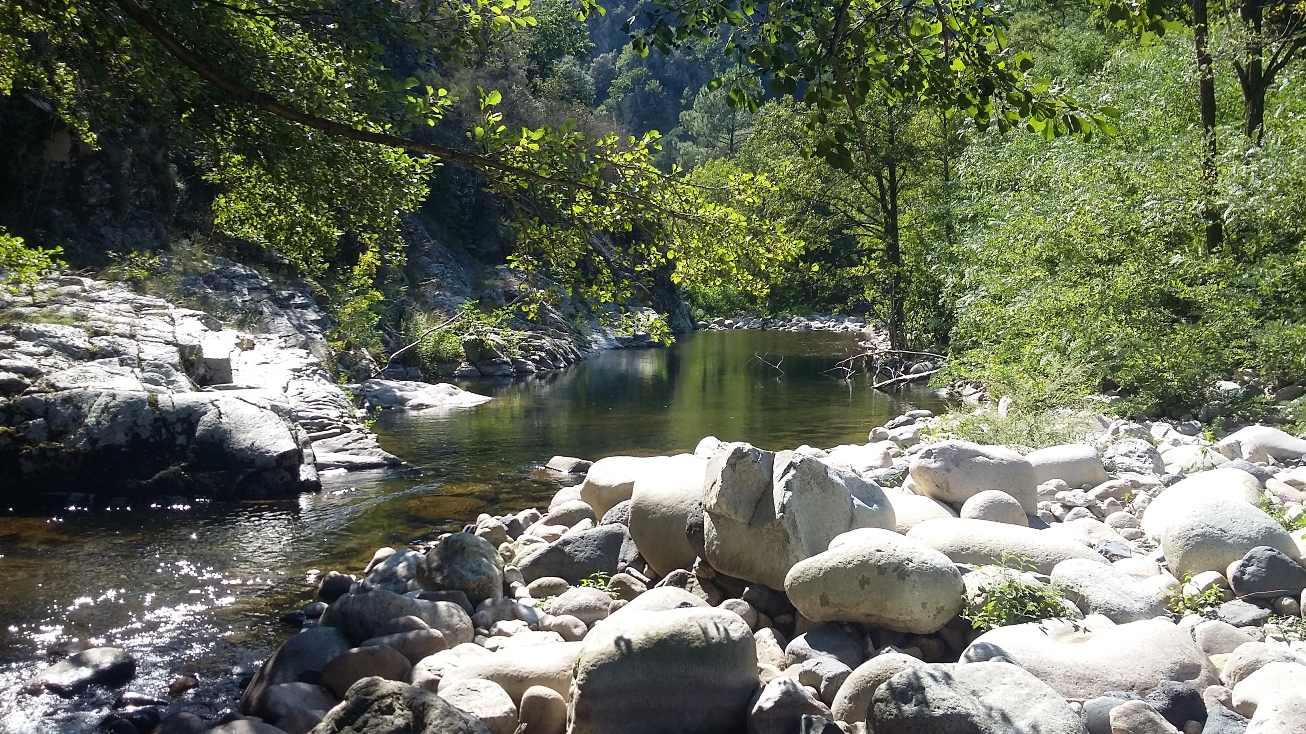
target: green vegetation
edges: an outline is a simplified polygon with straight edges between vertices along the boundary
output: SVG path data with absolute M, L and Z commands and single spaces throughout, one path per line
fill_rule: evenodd
M 1259 508 L 1281 525 L 1289 532 L 1295 531 L 1306 527 L 1306 514 L 1290 520 L 1286 517 L 1284 504 L 1269 496 L 1262 496 L 1259 504 Z
M 1173 612 L 1181 616 L 1191 614 L 1202 615 L 1224 603 L 1226 590 L 1215 586 L 1196 594 L 1188 594 L 1184 592 L 1191 580 L 1191 574 L 1186 574 L 1181 584 L 1180 588 L 1171 592 L 1167 605 Z
M 42 274 L 64 267 L 64 263 L 59 259 L 61 252 L 59 248 L 45 249 L 25 246 L 23 239 L 10 234 L 0 227 L 0 286 L 16 291 L 24 287 L 30 287 L 36 283 Z
M 986 631 L 1000 627 L 1065 616 L 1067 610 L 1066 603 L 1056 585 L 1039 583 L 1023 578 L 1022 573 L 1037 570 L 1028 559 L 1016 556 L 1004 555 L 999 565 L 979 567 L 976 572 L 990 571 L 999 580 L 994 583 L 983 585 L 980 594 L 974 599 L 969 599 L 961 614 L 977 630 Z

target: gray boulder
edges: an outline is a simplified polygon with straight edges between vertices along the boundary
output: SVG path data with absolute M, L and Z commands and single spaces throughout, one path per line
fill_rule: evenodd
M 562 578 L 574 585 L 584 579 L 597 573 L 614 574 L 624 569 L 637 555 L 638 551 L 626 527 L 619 524 L 608 524 L 570 534 L 533 552 L 520 562 L 519 569 L 527 583 L 539 578 L 550 576 Z
M 305 630 L 287 640 L 261 667 L 244 691 L 240 699 L 239 710 L 245 714 L 271 719 L 276 717 L 268 708 L 266 699 L 267 691 L 274 686 L 299 682 L 306 678 L 319 677 L 322 670 L 330 660 L 351 648 L 350 642 L 341 631 L 331 627 L 318 627 Z
M 927 664 L 903 670 L 882 684 L 872 698 L 870 729 L 878 734 L 1085 734 L 1080 718 L 1061 695 L 1028 672 L 1008 663 L 992 662 L 971 664 Z
M 785 590 L 796 609 L 807 618 L 819 622 L 832 621 L 855 622 L 909 633 L 926 634 L 936 631 L 961 611 L 964 587 L 961 574 L 946 555 L 924 544 L 883 529 L 860 529 L 835 537 L 828 550 L 796 563 L 786 577 Z
M 463 591 L 474 608 L 485 600 L 503 597 L 503 561 L 497 550 L 489 541 L 470 533 L 460 532 L 446 536 L 427 552 L 417 579 L 422 588 L 431 591 Z
M 1083 543 L 1051 530 L 1043 530 L 983 520 L 961 519 L 936 519 L 918 524 L 909 531 L 906 537 L 942 552 L 954 562 L 978 565 L 1001 564 L 1004 557 L 1016 556 L 1029 560 L 1040 573 L 1050 573 L 1058 563 L 1073 558 L 1084 559 L 1095 563 L 1108 564 L 1106 559 Z
M 734 613 L 712 608 L 695 608 L 655 612 L 635 612 L 612 617 L 597 626 L 586 636 L 575 670 L 568 715 L 570 734 L 607 734 L 618 730 L 626 734 L 656 734 L 673 731 L 683 734 L 713 734 L 743 729 L 751 699 L 758 686 L 757 661 L 753 637 L 746 624 Z
M 789 677 L 780 677 L 772 680 L 760 689 L 749 706 L 747 722 L 747 734 L 792 734 L 799 731 L 802 718 L 806 715 L 832 717 L 830 709 L 806 690 L 799 682 Z
M 1252 549 L 1233 566 L 1229 580 L 1233 592 L 1241 599 L 1272 599 L 1283 596 L 1298 596 L 1306 586 L 1306 568 L 1276 548 L 1265 546 L 1259 546 Z
M 824 551 L 835 536 L 854 528 L 873 527 L 891 530 L 896 526 L 893 509 L 882 490 L 848 471 L 825 464 L 817 458 L 787 452 L 771 453 L 742 443 L 729 444 L 709 461 L 703 504 L 706 559 L 712 567 L 727 575 L 783 589 L 785 576 L 795 563 Z
M 469 615 L 458 604 L 441 601 L 429 601 L 376 589 L 367 592 L 346 594 L 340 597 L 327 608 L 320 621 L 323 626 L 339 628 L 350 641 L 362 642 L 385 633 L 387 623 L 399 617 L 411 616 L 419 618 L 431 628 L 440 631 L 450 647 L 472 641 L 473 626 Z
M 1026 514 L 1036 514 L 1037 484 L 1033 467 L 1029 461 L 1018 453 L 1005 447 L 981 445 L 963 441 L 947 440 L 929 446 L 914 457 L 910 465 L 910 472 L 919 493 L 946 503 L 960 505 L 974 495 L 985 490 L 997 489 L 1011 495 L 1020 503 Z
M 657 573 L 664 576 L 673 570 L 690 566 L 699 554 L 686 535 L 686 522 L 701 505 L 708 461 L 688 454 L 665 458 L 636 480 L 630 502 L 629 525 L 630 533 L 643 557 Z
M 490 730 L 477 718 L 456 708 L 433 693 L 399 682 L 370 677 L 362 679 L 349 688 L 342 703 L 327 713 L 323 720 L 313 731 L 317 734 L 397 734 L 401 732 L 439 732 L 443 734 L 490 734 Z
M 1288 434 L 1281 430 L 1267 426 L 1256 425 L 1243 428 L 1222 439 L 1217 446 L 1223 455 L 1231 459 L 1241 459 L 1257 463 L 1268 463 L 1272 460 L 1279 461 L 1298 459 L 1306 455 L 1306 440 Z
M 374 587 L 401 594 L 406 593 L 409 589 L 409 583 L 418 579 L 423 558 L 421 553 L 405 548 L 390 555 L 370 568 L 365 574 L 365 580 Z
M 133 656 L 123 649 L 110 647 L 97 647 L 78 652 L 44 670 L 30 685 L 31 690 L 42 687 L 61 696 L 69 697 L 78 694 L 94 684 L 114 687 L 125 685 L 135 676 L 136 662 Z
M 1281 525 L 1259 509 L 1245 502 L 1227 499 L 1208 499 L 1194 503 L 1173 519 L 1161 537 L 1161 546 L 1173 574 L 1178 578 L 1206 571 L 1226 572 L 1229 565 L 1241 559 L 1255 547 L 1264 546 L 1275 548 L 1294 560 L 1300 558 L 1300 551 L 1290 535 Z
M 1123 438 L 1108 448 L 1102 457 L 1107 470 L 1118 472 L 1129 472 L 1147 475 L 1162 475 L 1166 470 L 1160 454 L 1149 441 L 1139 438 Z
M 1151 586 L 1139 581 L 1110 565 L 1081 559 L 1070 559 L 1055 565 L 1050 576 L 1052 583 L 1060 587 L 1063 596 L 1073 602 L 1085 614 L 1101 614 L 1117 624 L 1122 624 L 1166 615 L 1168 611 Z
M 1061 479 L 1072 487 L 1080 487 L 1087 484 L 1095 486 L 1107 481 L 1109 477 L 1095 448 L 1090 445 L 1077 443 L 1054 446 L 1034 451 L 1026 455 L 1025 459 L 1033 466 L 1036 484 L 1040 484 L 1055 479 Z

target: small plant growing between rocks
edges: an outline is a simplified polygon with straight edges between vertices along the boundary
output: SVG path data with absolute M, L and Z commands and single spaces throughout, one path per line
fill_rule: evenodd
M 1180 617 L 1192 614 L 1203 616 L 1210 610 L 1224 603 L 1224 590 L 1219 587 L 1213 586 L 1197 594 L 1185 594 L 1184 589 L 1188 587 L 1192 574 L 1186 574 L 1179 589 L 1171 592 L 1166 605 Z
M 1306 619 L 1300 616 L 1276 615 L 1271 616 L 1265 624 L 1266 628 L 1277 628 L 1289 642 L 1306 642 Z
M 579 586 L 598 589 L 608 593 L 608 584 L 611 578 L 610 574 L 603 572 L 597 572 L 580 580 Z
M 969 599 L 961 614 L 975 629 L 986 631 L 1001 627 L 1063 616 L 1069 611 L 1057 585 L 1040 583 L 1026 579 L 1021 574 L 1037 569 L 1029 560 L 1019 556 L 1004 555 L 998 565 L 984 568 L 1001 568 L 999 583 L 983 586 L 981 595 L 976 599 Z
M 1286 515 L 1285 506 L 1268 496 L 1262 496 L 1259 505 L 1260 509 L 1290 532 L 1306 527 L 1306 513 L 1294 519 L 1289 519 Z

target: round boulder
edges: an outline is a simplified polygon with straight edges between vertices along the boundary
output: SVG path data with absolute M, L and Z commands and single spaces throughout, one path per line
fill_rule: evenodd
M 964 587 L 960 572 L 946 555 L 920 542 L 881 529 L 858 529 L 835 538 L 829 550 L 795 564 L 786 577 L 785 590 L 794 606 L 806 617 L 814 621 L 856 622 L 909 633 L 926 634 L 936 631 L 959 613 L 962 607 Z
M 992 489 L 1001 490 L 1015 497 L 1027 515 L 1037 512 L 1037 484 L 1033 467 L 1029 461 L 1018 453 L 1005 447 L 981 445 L 963 441 L 947 440 L 929 446 L 914 457 L 910 465 L 910 472 L 919 493 L 947 503 L 960 504 L 981 491 Z
M 488 541 L 470 533 L 461 532 L 449 535 L 441 539 L 436 546 L 430 549 L 418 574 L 418 581 L 423 589 L 434 591 L 456 590 L 464 592 L 474 607 L 484 600 L 498 598 L 503 595 L 503 562 L 495 547 Z
M 1017 556 L 1029 560 L 1040 573 L 1050 573 L 1055 565 L 1070 558 L 1080 558 L 1103 564 L 1109 563 L 1105 558 L 1087 546 L 1060 533 L 983 520 L 965 519 L 946 520 L 940 519 L 922 523 L 913 528 L 906 537 L 942 552 L 954 562 L 981 565 L 1001 564 L 1004 557 Z
M 1240 560 L 1254 547 L 1267 546 L 1279 550 L 1295 561 L 1300 557 L 1298 547 L 1285 529 L 1261 510 L 1244 502 L 1225 499 L 1199 501 L 1177 515 L 1161 537 L 1161 546 L 1173 573 L 1178 578 L 1206 571 L 1225 572 L 1230 564 Z
M 965 501 L 960 510 L 960 518 L 984 520 L 1015 525 L 1028 526 L 1028 518 L 1019 502 L 1008 493 L 997 490 L 986 490 L 973 495 Z
M 690 567 L 698 553 L 686 536 L 686 522 L 701 504 L 708 460 L 695 457 L 690 453 L 667 458 L 653 465 L 635 481 L 630 502 L 629 528 L 631 536 L 644 559 L 660 575 L 664 576 L 673 570 Z

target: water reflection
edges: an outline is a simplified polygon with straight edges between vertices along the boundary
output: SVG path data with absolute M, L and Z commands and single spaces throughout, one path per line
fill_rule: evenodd
M 200 678 L 201 710 L 231 705 L 237 693 L 229 675 L 232 665 L 256 661 L 289 632 L 277 618 L 310 593 L 310 570 L 359 569 L 377 546 L 404 544 L 456 528 L 484 511 L 511 510 L 547 502 L 560 483 L 539 468 L 555 453 L 593 459 L 620 453 L 647 454 L 690 451 L 705 434 L 776 449 L 806 444 L 824 447 L 865 440 L 868 429 L 911 407 L 935 407 L 928 391 L 893 397 L 871 391 L 865 379 L 846 383 L 825 373 L 837 360 L 857 351 L 855 337 L 820 333 L 716 332 L 700 334 L 671 349 L 606 353 L 565 371 L 522 380 L 464 385 L 496 399 L 484 405 L 452 413 L 388 413 L 376 425 L 383 446 L 411 464 L 401 471 L 355 473 L 328 480 L 323 492 L 294 501 L 94 515 L 70 510 L 59 519 L 3 517 L 0 526 L 0 731 L 79 731 L 94 724 L 113 698 L 99 691 L 72 706 L 50 695 L 20 697 L 20 683 L 46 665 L 45 644 L 71 638 L 127 647 L 139 657 L 139 673 L 132 690 L 163 696 L 171 679 L 184 673 Z

